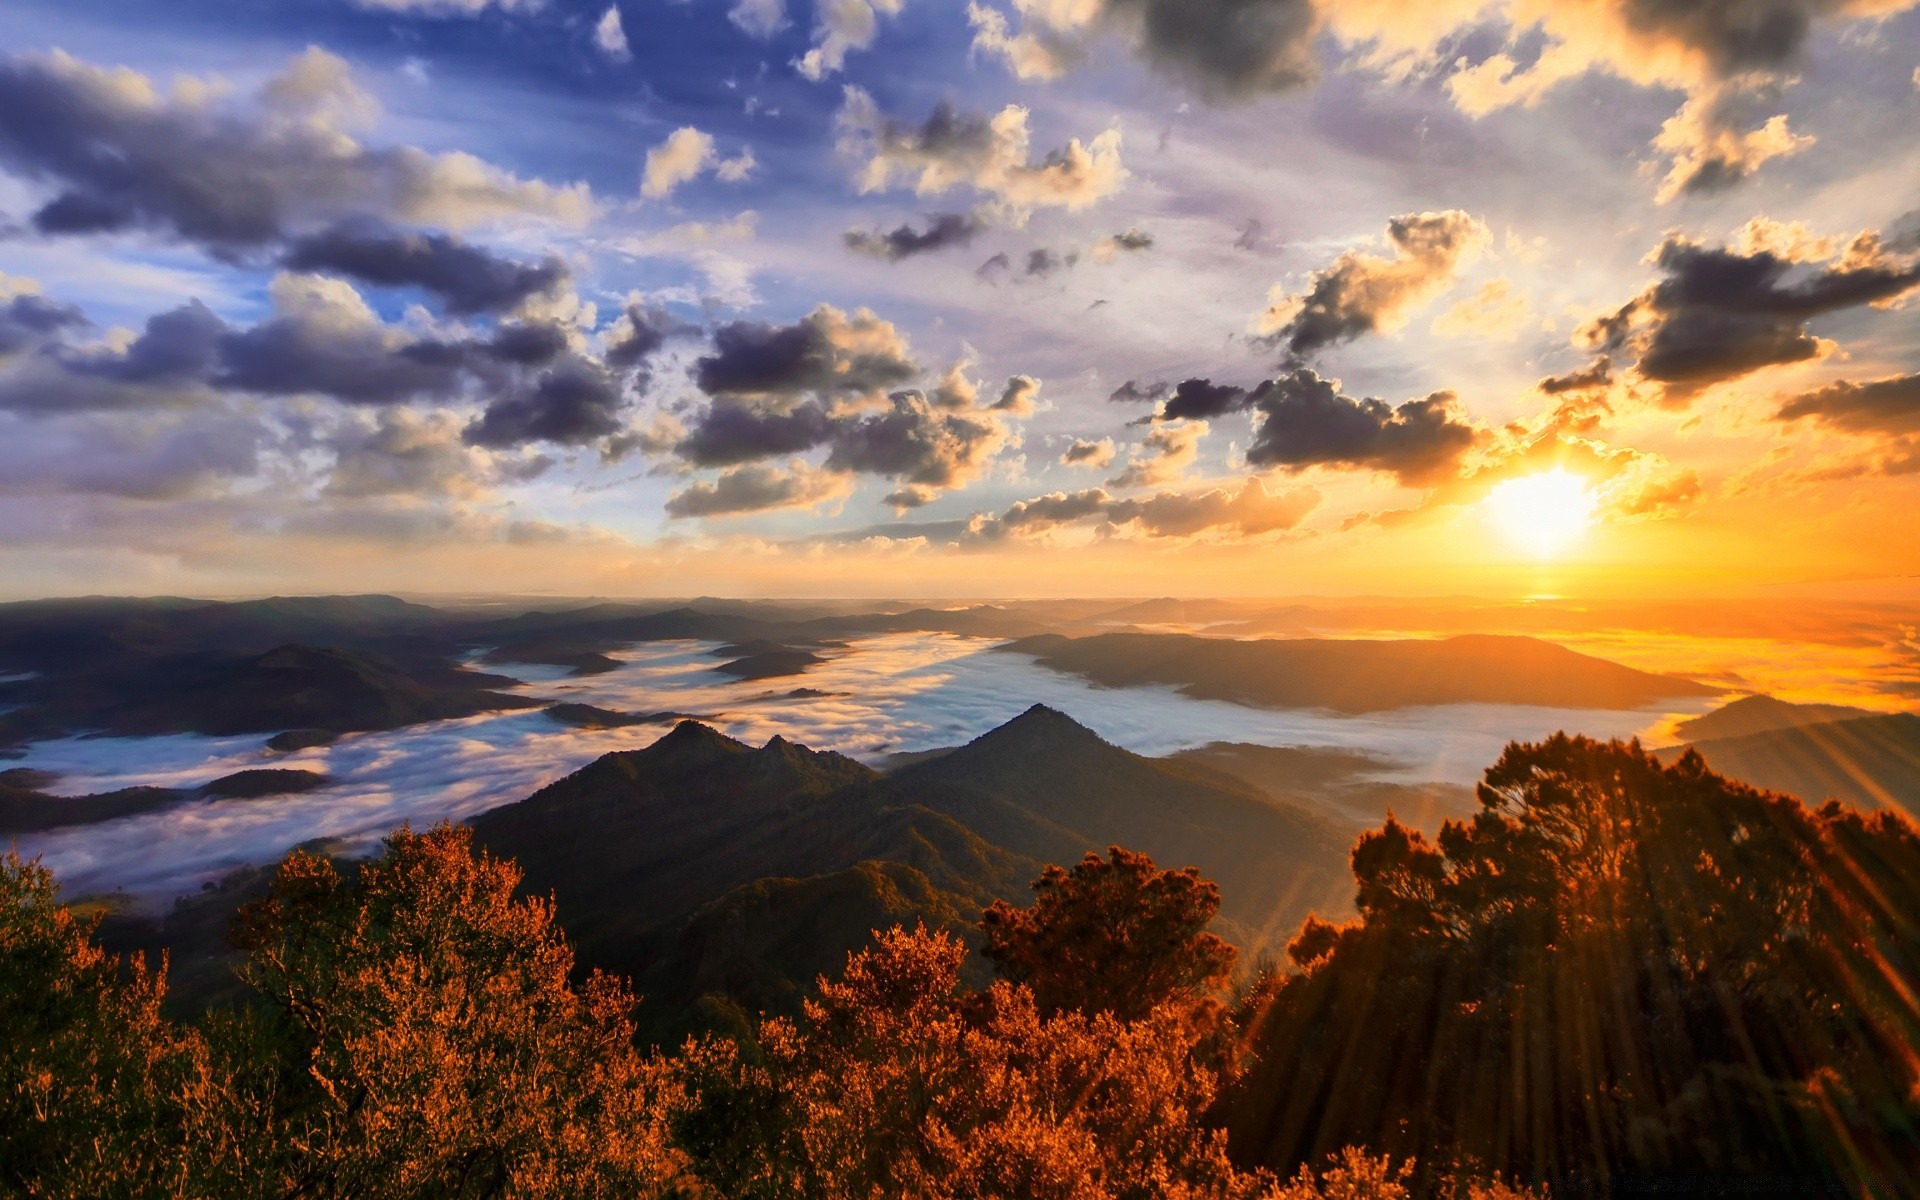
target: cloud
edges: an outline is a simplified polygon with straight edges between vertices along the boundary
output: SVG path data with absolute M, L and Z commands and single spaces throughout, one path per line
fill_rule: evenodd
M 1247 400 L 1247 389 L 1228 384 L 1214 384 L 1210 379 L 1190 378 L 1176 386 L 1157 415 L 1159 420 L 1212 419 L 1245 408 Z
M 1120 160 L 1120 131 L 1111 128 L 1084 144 L 1075 138 L 1037 163 L 1030 161 L 1029 113 L 1026 108 L 1010 104 L 992 117 L 959 112 L 943 101 L 923 124 L 904 124 L 882 116 L 869 93 L 849 85 L 837 121 L 840 151 L 862 163 L 856 180 L 862 192 L 884 191 L 898 176 L 922 195 L 936 195 L 962 185 L 992 197 L 1016 224 L 1035 208 L 1060 207 L 1076 211 L 1118 192 L 1128 175 Z
M 1136 253 L 1150 249 L 1156 241 L 1151 234 L 1136 227 L 1131 228 L 1098 241 L 1089 250 L 1090 257 L 1096 262 L 1109 263 L 1121 254 Z
M 593 40 L 596 47 L 610 60 L 619 63 L 631 61 L 631 51 L 623 25 L 620 11 L 617 5 L 610 5 L 595 26 Z
M 1652 144 L 1672 160 L 1656 196 L 1662 203 L 1683 196 L 1727 190 L 1747 178 L 1768 161 L 1797 154 L 1814 144 L 1815 138 L 1792 133 L 1785 115 L 1773 115 L 1756 128 L 1743 131 L 1732 119 L 1734 93 L 1721 89 L 1693 96 L 1664 124 Z
M 475 16 L 495 7 L 504 12 L 535 12 L 544 7 L 546 0 L 352 0 L 359 6 L 367 9 L 397 12 L 430 17 Z
M 1314 274 L 1306 292 L 1293 296 L 1276 286 L 1269 297 L 1269 308 L 1257 319 L 1257 331 L 1298 358 L 1376 330 L 1390 331 L 1402 325 L 1410 313 L 1450 287 L 1459 269 L 1473 260 L 1491 243 L 1491 233 L 1482 222 L 1461 210 L 1395 216 L 1388 224 L 1387 236 L 1394 250 L 1391 258 L 1356 249 L 1345 252 L 1329 267 Z
M 1210 430 L 1207 421 L 1189 420 L 1162 425 L 1152 430 L 1130 452 L 1126 469 L 1107 481 L 1108 487 L 1131 488 L 1162 486 L 1180 480 L 1197 458 L 1199 443 Z
M 48 344 L 68 330 L 88 327 L 90 323 L 83 312 L 75 306 L 53 301 L 34 292 L 26 291 L 10 295 L 0 290 L 0 359 Z M 0 275 L 0 287 L 5 285 L 5 277 Z
M 845 497 L 851 490 L 851 480 L 845 475 L 813 468 L 802 460 L 794 460 L 785 470 L 765 465 L 744 466 L 725 472 L 714 482 L 696 482 L 669 498 L 664 509 L 670 519 L 731 516 L 788 508 L 812 508 Z
M 32 215 L 33 226 L 44 234 L 79 234 L 141 229 L 192 242 L 226 258 L 347 217 L 363 217 L 457 228 L 515 216 L 585 222 L 594 207 L 585 184 L 561 187 L 520 179 L 469 154 L 432 154 L 410 147 L 366 148 L 350 132 L 377 110 L 341 59 L 310 48 L 264 85 L 247 104 L 229 102 L 215 83 L 184 81 L 164 95 L 148 78 L 130 70 L 99 68 L 62 53 L 18 55 L 0 61 L 0 166 L 58 192 Z
M 445 411 L 421 413 L 405 409 L 385 409 L 375 413 L 353 412 L 335 426 L 324 439 L 335 457 L 323 492 L 329 496 L 354 499 L 383 496 L 404 496 L 472 498 L 482 493 L 489 470 L 490 455 L 462 440 L 463 420 L 456 414 Z
M 1112 437 L 1095 440 L 1075 439 L 1058 460 L 1062 465 L 1084 467 L 1094 469 L 1103 469 L 1111 465 L 1116 455 L 1116 448 Z
M 713 353 L 697 360 L 694 376 L 699 387 L 710 395 L 788 397 L 811 393 L 833 396 L 872 394 L 905 384 L 921 374 L 904 337 L 893 324 L 862 308 L 849 315 L 829 305 L 820 305 L 799 321 L 783 327 L 757 322 L 737 322 L 721 326 L 714 334 Z
M 890 230 L 848 230 L 843 236 L 844 244 L 853 252 L 888 262 L 895 262 L 917 255 L 968 244 L 986 227 L 984 223 L 972 213 L 936 213 L 929 216 L 924 230 L 905 223 Z
M 993 411 L 1006 413 L 1012 416 L 1023 417 L 1031 416 L 1035 410 L 1036 401 L 1042 381 L 1027 375 L 1015 375 L 1008 379 L 999 396 L 991 407 Z
M 662 307 L 634 302 L 629 303 L 608 334 L 604 359 L 609 366 L 628 371 L 644 368 L 648 361 L 673 338 L 697 335 L 702 332 L 699 326 L 680 320 Z
M 505 258 L 446 234 L 403 231 L 361 221 L 342 223 L 295 240 L 282 257 L 282 266 L 297 272 L 319 272 L 349 276 L 361 282 L 383 287 L 418 287 L 435 295 L 450 315 L 465 316 L 508 312 L 537 295 L 557 295 L 570 283 L 570 273 L 563 261 L 551 256 L 539 263 L 526 263 Z
M 816 0 L 816 21 L 813 46 L 794 65 L 802 76 L 816 82 L 842 69 L 846 56 L 850 51 L 867 49 L 876 39 L 880 15 L 895 16 L 901 11 L 902 0 Z
M 541 441 L 564 445 L 581 445 L 622 432 L 626 397 L 617 380 L 601 363 L 577 356 L 564 360 L 534 381 L 489 403 L 479 418 L 463 434 L 470 444 L 501 449 Z
M 1301 487 L 1270 494 L 1261 480 L 1249 477 L 1237 491 L 1215 489 L 1194 493 L 1163 492 L 1143 499 L 1116 501 L 1107 507 L 1105 515 L 1112 526 L 1133 526 L 1150 538 L 1192 537 L 1214 531 L 1227 531 L 1244 539 L 1294 528 L 1318 507 L 1322 498 L 1315 488 Z
M 998 515 L 976 515 L 967 526 L 969 539 L 981 542 L 1038 537 L 1062 526 L 1100 520 L 1102 536 L 1132 536 L 1156 539 L 1190 539 L 1208 535 L 1223 535 L 1242 540 L 1294 528 L 1319 506 L 1321 495 L 1309 486 L 1271 494 L 1261 480 L 1249 478 L 1237 489 L 1209 489 L 1191 492 L 1163 491 L 1147 497 L 1119 500 L 1100 487 L 1072 492 L 1056 492 L 1017 502 Z
M 1525 297 L 1516 291 L 1511 281 L 1503 278 L 1487 282 L 1473 295 L 1457 302 L 1434 319 L 1430 331 L 1441 336 L 1474 338 L 1485 340 L 1515 341 L 1532 321 L 1532 312 Z
M 1265 382 L 1249 394 L 1249 402 L 1261 415 L 1245 457 L 1250 464 L 1296 472 L 1318 466 L 1369 470 L 1393 474 L 1404 486 L 1430 486 L 1458 473 L 1461 459 L 1479 437 L 1466 421 L 1452 392 L 1441 392 L 1394 407 L 1377 398 L 1358 399 L 1341 393 L 1339 383 L 1302 368 Z
M 729 19 L 734 25 L 750 35 L 763 40 L 770 38 L 787 24 L 784 0 L 736 0 L 728 14 Z
M 692 126 L 684 126 L 671 133 L 665 141 L 647 152 L 643 176 L 642 195 L 648 198 L 663 198 L 670 195 L 677 187 L 696 178 L 714 163 L 716 156 L 714 139 L 708 134 Z
M 785 411 L 766 411 L 758 407 L 721 399 L 704 409 L 677 448 L 683 460 L 698 468 L 725 467 L 772 457 L 781 457 L 806 452 L 822 445 L 832 438 L 836 423 L 823 406 L 810 400 Z
M 151 502 L 180 502 L 219 495 L 260 471 L 262 456 L 277 439 L 260 417 L 224 409 L 202 409 L 169 412 L 69 414 L 57 420 L 0 419 L 0 495 L 88 494 Z
M 1668 236 L 1651 258 L 1663 278 L 1627 304 L 1588 323 L 1578 335 L 1591 346 L 1619 358 L 1630 358 L 1637 377 L 1660 386 L 1668 404 L 1685 404 L 1704 389 L 1771 366 L 1817 359 L 1829 353 L 1833 345 L 1805 329 L 1810 318 L 1863 305 L 1888 303 L 1920 287 L 1920 260 L 1889 255 L 1875 233 L 1863 233 L 1823 262 L 1807 262 L 1805 256 L 1825 247 L 1803 240 L 1784 243 L 1776 231 L 1747 232 L 1748 249 L 1712 247 L 1676 234 Z
M 1857 383 L 1843 380 L 1789 398 L 1776 413 L 1776 419 L 1785 422 L 1810 419 L 1830 428 L 1849 433 L 1900 436 L 1920 436 L 1920 374 L 1906 374 Z
M 886 412 L 841 419 L 834 424 L 826 466 L 830 469 L 881 475 L 920 489 L 946 490 L 970 484 L 1008 440 L 1007 429 L 994 413 L 960 412 L 935 406 L 917 392 L 895 393 Z M 924 492 L 897 493 L 904 499 L 922 497 Z
M 1126 403 L 1157 403 L 1168 394 L 1169 385 L 1163 381 L 1144 385 L 1134 380 L 1127 380 L 1109 395 L 1109 402 Z
M 1053 78 L 1087 54 L 1090 41 L 1104 33 L 1122 37 L 1149 67 L 1211 100 L 1229 102 L 1298 88 L 1314 81 L 1319 73 L 1313 45 L 1321 20 L 1312 0 L 1084 0 L 1074 4 L 1051 0 L 1013 0 L 1023 19 L 1018 33 L 1012 32 L 1003 13 L 971 3 L 975 51 L 1002 57 L 1020 78 Z
M 269 287 L 276 316 L 254 327 L 226 333 L 219 338 L 219 368 L 213 380 L 224 388 L 274 395 L 323 394 L 351 404 L 394 404 L 427 397 L 450 398 L 459 388 L 466 356 L 438 343 L 423 343 L 381 322 L 362 297 L 347 282 L 322 276 L 280 274 Z

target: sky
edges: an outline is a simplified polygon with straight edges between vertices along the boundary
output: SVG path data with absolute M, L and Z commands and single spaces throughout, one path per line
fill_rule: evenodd
M 1920 577 L 1920 0 L 974 0 L 293 0 L 244 6 L 221 0 L 0 1 L 0 595 L 506 591 L 578 595 L 1731 594 Z

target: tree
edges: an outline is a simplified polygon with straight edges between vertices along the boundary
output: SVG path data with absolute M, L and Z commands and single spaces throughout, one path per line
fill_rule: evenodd
M 633 998 L 623 985 L 596 973 L 576 990 L 568 981 L 573 958 L 547 900 L 515 897 L 518 868 L 472 849 L 468 830 L 444 824 L 422 835 L 403 829 L 386 838 L 383 854 L 346 878 L 327 860 L 296 852 L 282 863 L 268 898 L 240 911 L 233 938 L 248 953 L 243 975 L 266 1002 L 260 1017 L 231 1026 L 225 1041 L 245 1080 L 233 1108 L 248 1161 L 222 1194 L 445 1197 L 654 1196 L 666 1194 L 681 1174 L 682 1158 L 668 1143 L 669 1118 L 681 1100 L 668 1064 L 636 1054 L 629 1016 Z
M 1486 774 L 1473 820 L 1446 823 L 1433 841 L 1392 821 L 1361 838 L 1352 855 L 1359 920 L 1341 927 L 1311 920 L 1289 950 L 1301 971 L 1270 983 L 1243 1016 L 1256 1057 L 1227 1104 L 1242 1159 L 1288 1171 L 1352 1143 L 1419 1162 L 1414 1185 L 1428 1191 L 1453 1163 L 1580 1192 L 1681 1184 L 1707 1174 L 1740 1176 L 1806 1193 L 1909 1194 L 1920 1184 L 1919 1013 L 1920 830 L 1901 815 L 1808 807 L 1716 776 L 1693 754 L 1665 767 L 1636 745 L 1557 736 L 1537 745 L 1512 745 Z
M 1043 1014 L 1072 1009 L 1137 1021 L 1165 1003 L 1193 1007 L 1227 984 L 1236 956 L 1235 948 L 1205 929 L 1221 903 L 1217 886 L 1192 869 L 1158 871 L 1151 857 L 1113 846 L 1106 859 L 1091 853 L 1070 870 L 1050 865 L 1032 887 L 1039 897 L 1033 906 L 1019 910 L 999 900 L 985 912 L 979 926 L 987 936 L 984 951 L 1004 979 L 1028 986 Z
M 181 1147 L 189 1118 L 180 1094 L 202 1063 L 198 1040 L 171 1027 L 160 1014 L 165 975 L 137 957 L 125 960 L 106 953 L 90 940 L 96 922 L 58 903 L 52 874 L 43 866 L 9 851 L 0 861 L 0 1191 L 32 1197 L 125 1197 L 182 1194 Z
M 1016 1196 L 1033 1200 L 1238 1200 L 1259 1194 L 1264 1178 L 1235 1171 L 1226 1159 L 1224 1137 L 1200 1120 L 1215 1095 L 1215 1078 L 1192 1054 L 1196 1034 L 1177 1006 L 1165 1006 L 1137 1020 L 1066 1007 L 1048 1016 L 1027 987 L 1000 981 L 984 993 L 966 993 L 957 982 L 965 947 L 951 935 L 922 930 L 884 932 L 875 948 L 854 954 L 840 980 L 823 980 L 800 1018 L 763 1021 L 755 1044 L 744 1049 L 713 1041 L 691 1053 L 704 1108 L 686 1127 L 703 1171 L 722 1194 L 735 1197 L 953 1200 Z

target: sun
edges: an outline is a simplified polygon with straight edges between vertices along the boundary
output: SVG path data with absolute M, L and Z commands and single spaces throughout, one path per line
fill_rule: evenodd
M 1565 552 L 1589 527 L 1598 501 L 1584 478 L 1559 468 L 1498 483 L 1482 503 L 1488 520 L 1515 546 L 1538 558 L 1554 558 Z

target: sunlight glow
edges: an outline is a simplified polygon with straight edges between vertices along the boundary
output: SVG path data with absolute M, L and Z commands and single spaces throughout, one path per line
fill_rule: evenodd
M 1507 480 L 1496 486 L 1482 503 L 1489 521 L 1515 546 L 1538 558 L 1553 558 L 1565 552 L 1590 525 L 1598 500 L 1583 477 L 1559 469 Z

